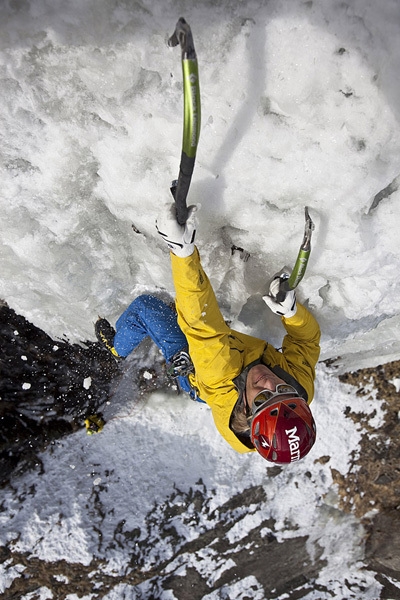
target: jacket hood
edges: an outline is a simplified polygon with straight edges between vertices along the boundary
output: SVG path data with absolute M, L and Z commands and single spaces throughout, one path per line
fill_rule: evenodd
M 246 386 L 247 376 L 250 369 L 257 364 L 262 364 L 266 366 L 276 375 L 288 384 L 292 386 L 304 400 L 308 403 L 308 394 L 302 385 L 291 375 L 279 366 L 278 365 L 272 366 L 265 363 L 261 358 L 252 362 L 248 365 L 245 368 L 237 377 L 232 380 L 237 389 L 239 394 L 238 401 L 242 400 L 244 391 Z

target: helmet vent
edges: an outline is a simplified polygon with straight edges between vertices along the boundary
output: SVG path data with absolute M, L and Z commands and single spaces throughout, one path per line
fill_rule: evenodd
M 296 410 L 297 405 L 295 403 L 292 403 L 288 404 L 289 407 L 294 410 L 295 408 Z
M 278 412 L 279 412 L 277 408 L 274 409 L 270 411 L 270 415 L 274 417 L 277 416 L 278 416 Z

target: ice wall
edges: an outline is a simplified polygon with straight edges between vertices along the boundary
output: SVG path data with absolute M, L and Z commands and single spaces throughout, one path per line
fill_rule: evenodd
M 191 24 L 199 60 L 202 104 L 202 130 L 189 201 L 201 204 L 198 246 L 226 317 L 237 327 L 280 344 L 282 329 L 260 299 L 270 277 L 284 265 L 293 265 L 304 231 L 304 205 L 308 205 L 316 225 L 310 262 L 298 296 L 312 308 L 323 328 L 322 359 L 339 357 L 344 369 L 398 359 L 400 348 L 399 308 L 398 179 L 400 171 L 399 83 L 400 27 L 397 4 L 391 0 L 311 3 L 274 1 L 270 2 L 147 2 L 28 0 L 4 3 L 0 25 L 1 253 L 0 298 L 52 336 L 76 341 L 93 338 L 93 323 L 99 314 L 114 320 L 133 297 L 144 290 L 173 292 L 168 256 L 154 229 L 154 219 L 170 200 L 168 187 L 178 171 L 182 128 L 182 81 L 179 49 L 169 49 L 165 43 L 181 14 Z M 246 263 L 230 246 L 243 247 L 251 256 Z

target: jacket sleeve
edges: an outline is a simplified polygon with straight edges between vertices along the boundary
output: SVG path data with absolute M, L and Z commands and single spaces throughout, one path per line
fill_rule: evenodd
M 222 387 L 232 379 L 232 361 L 230 345 L 230 330 L 222 316 L 213 290 L 208 278 L 201 265 L 197 247 L 191 256 L 183 259 L 171 254 L 172 271 L 176 295 L 176 307 L 178 315 L 178 323 L 188 341 L 190 354 L 196 369 L 197 376 L 202 382 L 204 386 L 211 388 Z
M 284 338 L 282 346 L 282 352 L 287 364 L 287 369 L 303 386 L 307 390 L 310 404 L 314 394 L 315 367 L 319 357 L 320 351 L 320 329 L 316 320 L 310 312 L 302 305 L 298 303 L 296 313 L 293 317 L 286 319 L 283 316 L 282 321 L 287 333 Z
M 191 257 L 181 258 L 171 254 L 172 271 L 176 294 L 176 307 L 178 315 L 178 323 L 188 342 L 190 355 L 193 361 L 195 369 L 194 381 L 200 396 L 210 406 L 215 424 L 219 432 L 232 448 L 241 453 L 252 451 L 238 439 L 229 426 L 231 414 L 239 394 L 232 380 L 242 372 L 247 343 L 240 334 L 231 330 L 226 324 L 220 311 L 212 286 L 200 263 L 200 258 L 196 248 Z M 265 341 L 254 339 L 254 353 L 260 356 L 265 346 Z

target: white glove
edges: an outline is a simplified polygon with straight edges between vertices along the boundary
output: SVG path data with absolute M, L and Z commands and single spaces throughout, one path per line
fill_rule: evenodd
M 267 305 L 275 314 L 289 318 L 295 315 L 297 311 L 296 295 L 294 290 L 288 291 L 285 296 L 284 300 L 281 302 L 276 301 L 276 297 L 279 291 L 281 280 L 290 278 L 288 273 L 281 273 L 273 278 L 270 285 L 269 293 L 267 296 L 263 296 L 263 300 Z
M 171 251 L 178 257 L 185 258 L 194 253 L 194 243 L 196 231 L 197 220 L 196 218 L 197 206 L 190 206 L 189 211 L 188 218 L 185 225 L 181 225 L 177 222 L 176 215 L 176 209 L 175 204 L 173 204 L 159 216 L 156 221 L 156 227 L 159 234 L 164 240 Z

